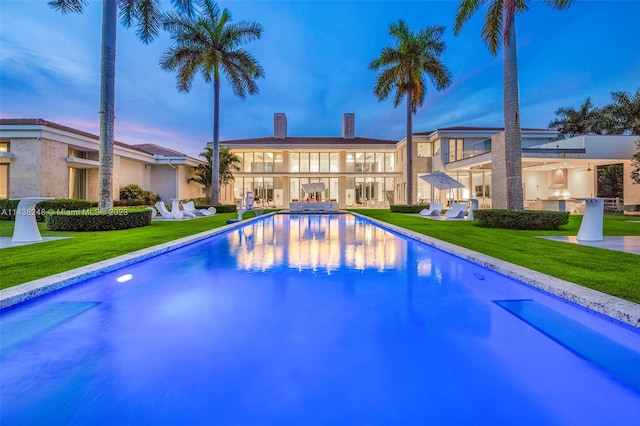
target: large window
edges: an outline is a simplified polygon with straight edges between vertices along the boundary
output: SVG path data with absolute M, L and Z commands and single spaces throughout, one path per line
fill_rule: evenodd
M 395 154 L 393 153 L 385 153 L 385 172 L 394 172 L 395 170 Z
M 449 153 L 448 162 L 453 162 L 458 160 L 462 160 L 464 157 L 464 143 L 463 139 L 449 139 Z
M 290 178 L 289 187 L 291 201 L 310 201 L 313 196 L 318 197 L 318 201 L 330 201 L 339 202 L 339 179 L 326 177 L 320 178 L 295 178 Z M 325 184 L 325 191 L 318 194 L 306 194 L 302 185 L 309 183 L 314 183 L 316 182 L 320 182 Z
M 339 153 L 319 152 L 306 153 L 290 153 L 289 170 L 293 173 L 335 173 L 339 172 Z
M 428 158 L 432 157 L 432 144 L 430 143 L 418 143 L 417 146 L 417 156 L 420 158 Z
M 9 169 L 9 165 L 7 164 L 0 164 L 0 198 L 8 198 Z
M 9 190 L 8 186 L 9 182 L 9 164 L 0 164 L 0 198 L 8 198 L 8 194 Z M 9 142 L 0 142 L 0 152 L 9 152 Z M 0 159 L 1 161 L 6 159 Z
M 256 200 L 256 204 L 266 206 L 271 206 L 276 204 L 276 202 L 282 203 L 282 181 L 281 177 L 278 182 L 281 191 L 277 194 L 274 190 L 274 183 L 277 178 L 269 177 L 247 177 L 243 178 L 239 177 L 234 180 L 234 197 L 244 199 L 247 191 L 253 192 Z M 279 194 L 279 197 L 274 197 Z
M 250 152 L 246 153 L 236 153 L 240 160 L 240 164 L 239 166 L 241 171 L 247 173 L 270 173 L 274 171 L 283 171 L 283 161 L 282 154 L 275 154 L 272 152 Z
M 369 173 L 392 172 L 394 168 L 394 153 L 388 153 L 386 154 L 381 152 L 348 152 L 346 155 L 346 172 Z
M 69 197 L 72 199 L 87 199 L 87 173 L 86 169 L 69 168 Z

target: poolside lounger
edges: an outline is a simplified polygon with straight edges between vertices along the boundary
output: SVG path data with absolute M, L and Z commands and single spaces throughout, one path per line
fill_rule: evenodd
M 468 206 L 468 204 L 464 204 L 452 202 L 451 205 L 451 209 L 445 212 L 444 216 L 450 219 L 464 219 Z
M 430 208 L 421 210 L 419 213 L 422 216 L 439 216 L 442 210 L 443 206 L 441 203 L 430 203 Z
M 194 218 L 195 214 L 189 212 L 178 210 L 174 212 L 172 211 L 168 211 L 164 202 L 163 201 L 159 201 L 154 205 L 160 214 L 164 219 L 181 219 L 185 217 Z
M 205 216 L 209 216 L 213 215 L 217 212 L 216 211 L 214 207 L 210 207 L 209 209 L 197 209 L 194 202 L 192 201 L 185 203 L 184 201 L 182 204 L 183 209 L 185 212 L 189 212 L 195 215 Z

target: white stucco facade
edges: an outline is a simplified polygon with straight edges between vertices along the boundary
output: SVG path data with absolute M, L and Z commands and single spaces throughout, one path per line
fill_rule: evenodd
M 0 124 L 0 144 L 7 148 L 1 164 L 7 165 L 4 192 L 7 198 L 17 198 L 38 196 L 60 198 L 77 198 L 98 201 L 98 159 L 99 147 L 98 136 L 39 119 L 1 119 Z M 169 156 L 156 153 L 164 150 L 160 146 L 153 152 L 145 145 L 145 149 L 115 141 L 113 153 L 113 198 L 118 201 L 120 188 L 130 184 L 136 184 L 146 190 L 161 194 L 162 198 L 196 198 L 201 196 L 200 186 L 187 180 L 201 161 L 179 153 L 171 152 L 172 166 L 167 166 Z

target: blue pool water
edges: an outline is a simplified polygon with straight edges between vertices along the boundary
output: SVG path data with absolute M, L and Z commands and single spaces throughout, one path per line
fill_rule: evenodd
M 13 425 L 419 425 L 637 425 L 640 418 L 640 333 L 474 264 L 397 235 L 350 215 L 277 215 L 7 309 L 0 311 L 0 425 Z

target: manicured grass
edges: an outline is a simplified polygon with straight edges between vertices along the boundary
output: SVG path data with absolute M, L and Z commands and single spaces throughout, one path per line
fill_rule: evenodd
M 125 254 L 138 250 L 202 232 L 225 225 L 228 219 L 237 218 L 237 213 L 221 213 L 213 216 L 184 221 L 153 221 L 150 226 L 116 231 L 98 232 L 59 232 L 49 231 L 44 223 L 38 223 L 42 237 L 71 236 L 71 238 L 37 244 L 0 249 L 0 289 L 9 287 Z M 0 221 L 0 236 L 7 237 L 13 235 L 14 221 Z M 244 218 L 249 218 L 255 215 L 247 213 Z
M 355 212 L 460 246 L 590 288 L 640 304 L 640 255 L 576 245 L 543 239 L 535 236 L 558 235 L 576 235 L 583 216 L 571 215 L 569 224 L 562 231 L 524 231 L 483 228 L 476 226 L 474 222 L 456 221 L 437 221 L 410 214 L 394 213 L 387 210 L 376 210 L 360 209 Z M 604 236 L 640 236 L 640 223 L 632 223 L 627 221 L 640 218 L 629 216 L 606 215 L 604 219 Z

